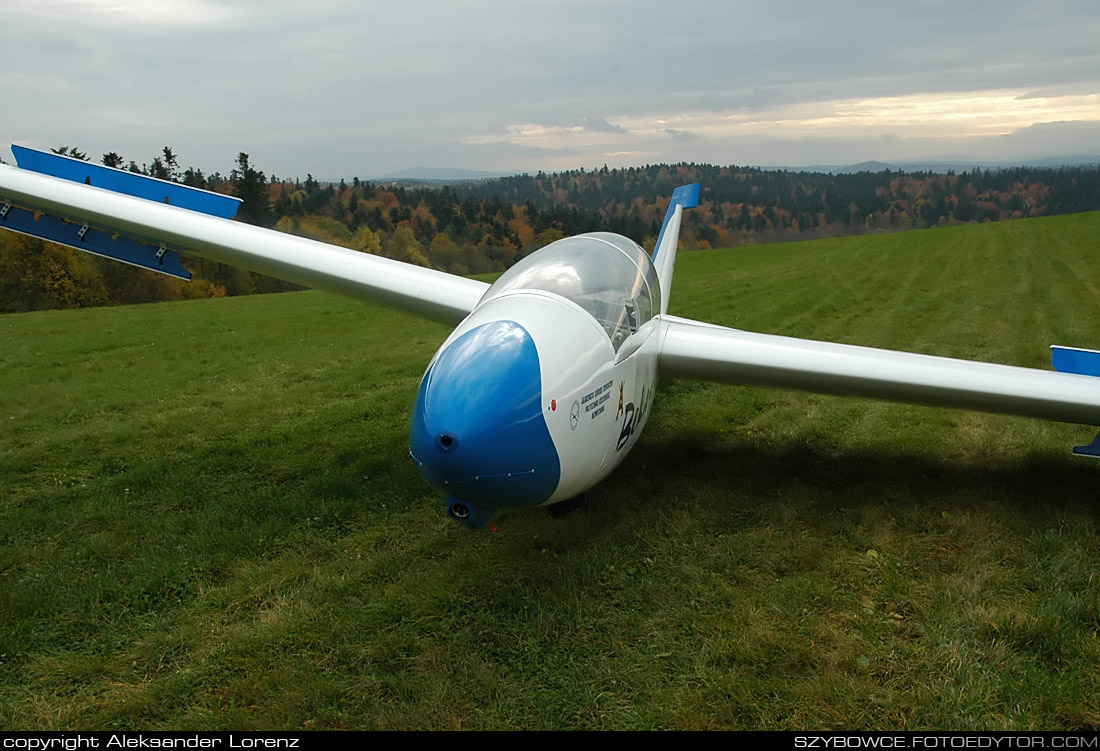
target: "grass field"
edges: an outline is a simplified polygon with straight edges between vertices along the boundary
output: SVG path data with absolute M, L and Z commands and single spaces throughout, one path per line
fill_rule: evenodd
M 540 511 L 502 513 L 495 532 L 473 532 L 443 518 L 443 500 L 420 481 L 407 454 L 407 424 L 420 374 L 448 330 L 421 320 L 314 292 L 0 317 L 0 727 L 8 729 L 127 728 L 711 728 L 1076 729 L 1100 727 L 1100 466 L 1068 454 L 1095 434 L 1085 427 L 797 393 L 681 382 L 663 382 L 645 435 L 621 469 L 592 492 L 587 506 L 559 519 Z M 745 329 L 1048 368 L 1048 344 L 1100 346 L 1100 213 L 808 243 L 683 254 L 678 261 L 672 312 Z

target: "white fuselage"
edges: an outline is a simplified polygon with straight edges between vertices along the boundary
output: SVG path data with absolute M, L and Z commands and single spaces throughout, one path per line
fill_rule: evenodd
M 652 275 L 645 252 L 624 237 L 597 235 L 599 243 L 629 244 L 635 277 L 620 287 L 598 283 L 594 292 L 572 276 L 563 288 L 561 264 L 547 264 L 554 275 L 546 290 L 534 287 L 536 275 L 503 277 L 440 347 L 423 378 L 414 415 L 409 449 L 422 474 L 433 486 L 449 495 L 448 511 L 477 527 L 497 508 L 552 504 L 579 495 L 607 476 L 624 459 L 645 425 L 655 388 L 660 320 L 650 304 Z M 526 260 L 535 268 L 563 248 L 551 246 Z M 615 263 L 622 254 L 619 248 L 596 246 L 594 252 L 606 252 Z M 571 240 L 591 243 L 594 235 L 560 241 L 568 252 Z M 572 290 L 579 302 L 564 296 Z

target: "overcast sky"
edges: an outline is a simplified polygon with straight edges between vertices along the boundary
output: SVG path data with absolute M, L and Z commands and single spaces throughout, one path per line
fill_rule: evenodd
M 995 161 L 1100 153 L 1100 3 L 1095 0 L 1002 0 L 997 3 L 773 0 L 671 2 L 576 0 L 407 0 L 384 2 L 341 0 L 5 0 L 0 36 L 0 140 L 44 148 L 75 144 L 94 157 L 111 150 L 142 163 L 170 144 L 183 164 L 228 173 L 239 150 L 250 153 L 254 166 L 280 176 L 376 176 L 403 168 L 428 166 L 529 172 L 680 161 L 795 166 L 954 156 Z

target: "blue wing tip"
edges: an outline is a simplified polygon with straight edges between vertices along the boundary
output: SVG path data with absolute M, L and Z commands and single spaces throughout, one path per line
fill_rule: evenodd
M 1052 366 L 1059 372 L 1093 376 L 1100 376 L 1100 352 L 1092 350 L 1052 345 Z
M 157 202 L 161 202 L 227 219 L 235 216 L 241 199 L 81 160 L 64 155 L 41 151 L 12 143 L 11 148 L 19 168 Z

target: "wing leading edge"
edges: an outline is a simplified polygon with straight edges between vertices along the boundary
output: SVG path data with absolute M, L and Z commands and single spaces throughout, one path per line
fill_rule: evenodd
M 967 409 L 1100 426 L 1100 381 L 1096 377 L 849 345 L 746 332 L 665 315 L 662 321 L 662 341 L 659 363 L 660 375 L 735 384 L 790 388 L 813 392 L 875 398 L 900 402 Z
M 489 285 L 478 281 L 257 227 L 203 213 L 8 166 L 0 165 L 0 207 L 9 206 L 0 218 L 2 224 L 8 216 L 19 217 L 22 225 L 8 228 L 102 254 L 122 238 L 132 245 L 147 244 L 162 256 L 168 247 L 304 285 L 392 307 L 447 323 L 459 323 L 476 305 Z M 46 232 L 36 232 L 39 221 Z

